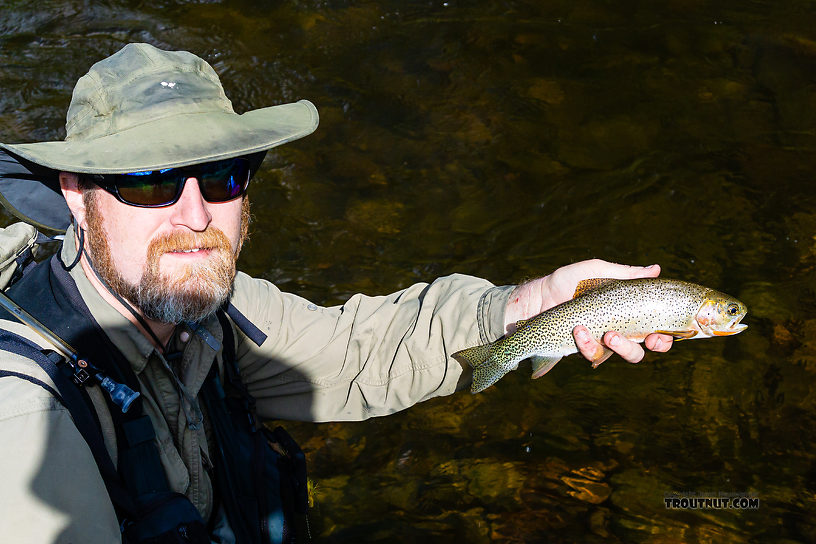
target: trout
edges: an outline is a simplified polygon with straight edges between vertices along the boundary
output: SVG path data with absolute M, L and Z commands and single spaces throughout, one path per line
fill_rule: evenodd
M 572 299 L 545 311 L 532 318 L 517 322 L 515 332 L 492 343 L 465 349 L 451 355 L 459 362 L 469 364 L 473 370 L 471 393 L 477 393 L 494 384 L 508 372 L 517 369 L 520 361 L 530 358 L 532 362 L 532 379 L 538 378 L 550 371 L 562 357 L 578 352 L 572 332 L 577 325 L 584 325 L 598 342 L 607 331 L 616 331 L 629 340 L 641 342 L 651 333 L 668 334 L 679 340 L 734 335 L 746 329 L 747 325 L 740 323 L 748 309 L 743 303 L 728 295 L 703 286 L 678 280 L 659 278 L 644 278 L 628 280 L 604 279 L 589 279 L 580 282 Z

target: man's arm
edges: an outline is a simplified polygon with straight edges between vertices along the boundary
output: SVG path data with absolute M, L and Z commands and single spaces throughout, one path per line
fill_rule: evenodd
M 238 355 L 245 382 L 257 400 L 262 417 L 321 421 L 334 420 L 356 420 L 392 413 L 432 397 L 446 395 L 469 385 L 471 371 L 449 357 L 455 351 L 498 339 L 512 324 L 571 298 L 579 280 L 595 277 L 630 278 L 656 276 L 660 267 L 629 267 L 595 260 L 562 267 L 548 276 L 514 287 L 498 288 L 482 279 L 459 275 L 440 278 L 430 284 L 417 284 L 392 295 L 380 297 L 354 296 L 344 306 L 321 308 L 299 297 L 280 292 L 274 285 L 239 274 L 232 302 L 270 337 L 260 348 L 239 336 Z M 632 363 L 642 359 L 642 347 L 611 332 L 603 339 L 610 351 L 590 337 L 584 327 L 576 327 L 575 336 L 581 353 L 593 362 L 606 357 L 614 351 Z M 671 346 L 671 338 L 655 334 L 646 341 L 649 348 L 664 351 Z
M 497 339 L 503 334 L 503 314 L 510 288 L 497 288 L 485 280 L 463 275 L 454 275 L 438 279 L 431 283 L 419 283 L 387 296 L 354 295 L 342 306 L 320 307 L 294 295 L 281 292 L 271 283 L 239 274 L 236 278 L 232 300 L 236 307 L 269 336 L 260 349 L 242 335 L 238 334 L 237 353 L 243 379 L 256 399 L 261 417 L 320 421 L 337 420 L 359 420 L 392 413 L 432 397 L 446 395 L 469 384 L 469 371 L 463 376 L 463 367 L 449 356 L 458 350 Z

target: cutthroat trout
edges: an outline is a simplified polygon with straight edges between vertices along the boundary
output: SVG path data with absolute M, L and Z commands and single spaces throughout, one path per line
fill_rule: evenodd
M 641 342 L 651 333 L 664 333 L 679 339 L 703 338 L 734 335 L 746 329 L 747 325 L 739 323 L 747 313 L 747 308 L 743 303 L 728 295 L 700 285 L 677 280 L 658 278 L 644 278 L 629 280 L 599 279 L 585 280 L 579 283 L 573 298 L 534 317 L 517 323 L 515 332 L 493 343 L 466 349 L 453 354 L 454 359 L 473 367 L 472 393 L 477 393 L 494 384 L 508 372 L 516 369 L 520 361 L 529 358 L 532 362 L 532 378 L 536 379 L 547 373 L 562 357 L 578 352 L 572 332 L 577 325 L 585 325 L 599 342 L 607 331 L 618 331 L 629 340 Z

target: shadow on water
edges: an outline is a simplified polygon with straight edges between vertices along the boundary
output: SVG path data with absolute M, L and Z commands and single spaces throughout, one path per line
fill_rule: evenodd
M 508 284 L 589 257 L 663 266 L 664 276 L 696 281 L 732 294 L 749 305 L 748 331 L 734 338 L 687 342 L 634 367 L 612 359 L 593 372 L 576 357 L 563 361 L 545 378 L 530 384 L 524 368 L 482 394 L 437 399 L 387 418 L 358 423 L 291 424 L 307 452 L 317 484 L 319 531 L 325 542 L 499 541 L 733 542 L 816 540 L 814 447 L 816 322 L 811 315 L 816 300 L 815 109 L 816 15 L 810 2 L 599 2 L 248 2 L 84 2 L 5 2 L 0 32 L 0 142 L 60 139 L 71 87 L 90 65 L 130 40 L 192 50 L 214 64 L 238 112 L 304 97 L 317 103 L 322 125 L 310 138 L 272 151 L 253 186 L 254 233 L 241 258 L 241 269 L 323 305 L 337 304 L 356 291 L 379 295 L 456 270 Z M 672 492 L 750 492 L 762 501 L 758 510 L 670 510 L 663 497 Z

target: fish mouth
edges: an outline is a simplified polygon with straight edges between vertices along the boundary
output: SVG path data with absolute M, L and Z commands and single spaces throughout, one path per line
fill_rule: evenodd
M 727 329 L 723 330 L 718 330 L 712 331 L 715 336 L 728 336 L 740 333 L 749 327 L 747 325 L 740 322 L 744 316 L 743 316 L 736 320 Z

